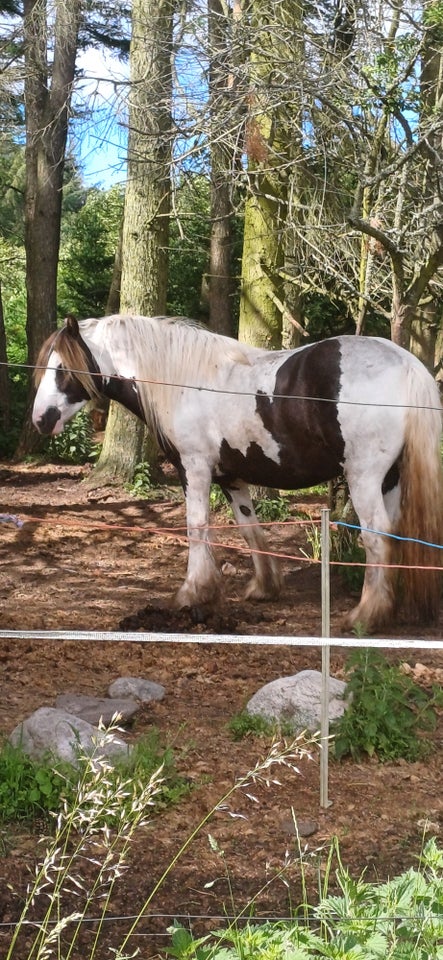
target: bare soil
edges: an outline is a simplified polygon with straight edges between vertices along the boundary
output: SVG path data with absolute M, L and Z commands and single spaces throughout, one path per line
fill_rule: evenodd
M 110 957 L 130 922 L 120 918 L 136 914 L 183 843 L 238 776 L 247 773 L 266 752 L 270 744 L 250 737 L 235 743 L 226 727 L 230 718 L 241 711 L 250 696 L 267 681 L 308 668 L 321 669 L 321 650 L 315 647 L 232 645 L 167 642 L 48 641 L 44 630 L 144 631 L 160 633 L 315 636 L 321 633 L 320 568 L 305 559 L 307 528 L 298 522 L 269 525 L 270 549 L 282 556 L 286 584 L 280 601 L 258 604 L 241 600 L 251 564 L 235 529 L 224 516 L 217 516 L 220 563 L 226 564 L 223 607 L 214 615 L 168 610 L 167 601 L 183 579 L 186 565 L 185 518 L 181 495 L 169 474 L 162 498 L 155 502 L 136 500 L 123 490 L 92 491 L 82 482 L 89 469 L 62 465 L 4 465 L 0 465 L 0 511 L 26 520 L 22 528 L 0 522 L 0 627 L 11 631 L 11 639 L 0 639 L 1 676 L 0 734 L 6 735 L 36 707 L 53 704 L 56 694 L 74 691 L 103 697 L 111 680 L 125 674 L 160 681 L 166 688 L 165 700 L 142 708 L 128 736 L 135 739 L 154 725 L 175 751 L 178 769 L 188 778 L 193 790 L 177 805 L 158 813 L 134 843 L 128 870 L 112 898 L 97 960 Z M 298 773 L 282 766 L 277 773 L 279 783 L 253 788 L 254 801 L 242 790 L 214 814 L 161 884 L 130 946 L 146 958 L 155 957 L 168 940 L 166 929 L 179 916 L 197 934 L 219 926 L 218 917 L 245 909 L 253 899 L 255 916 L 282 917 L 297 906 L 301 897 L 300 867 L 294 862 L 279 879 L 285 864 L 298 856 L 294 820 L 299 824 L 306 861 L 305 874 L 312 901 L 325 868 L 331 837 L 339 837 L 342 859 L 353 875 L 382 880 L 415 864 L 426 832 L 436 835 L 443 829 L 443 717 L 439 717 L 431 759 L 425 762 L 380 764 L 376 758 L 360 763 L 330 763 L 329 808 L 319 806 L 319 753 L 300 760 Z M 0 833 L 0 924 L 0 955 L 4 955 L 12 924 L 18 919 L 25 889 L 36 860 L 35 832 L 27 825 Z M 390 653 L 393 662 L 407 661 L 426 685 L 443 677 L 443 653 L 428 650 Z M 342 615 L 356 602 L 338 570 L 333 569 L 331 592 L 331 634 L 339 637 Z M 384 636 L 442 638 L 442 618 L 438 627 L 413 629 L 400 622 Z M 301 512 L 318 519 L 322 500 L 301 494 L 293 503 L 294 522 Z M 342 678 L 348 650 L 331 649 L 331 674 Z M 87 957 L 95 926 L 91 924 L 83 931 L 80 957 Z M 27 958 L 33 932 L 29 929 L 14 957 Z M 14 639 L 13 631 L 41 630 L 41 639 Z M 214 837 L 224 857 L 209 843 L 208 834 Z

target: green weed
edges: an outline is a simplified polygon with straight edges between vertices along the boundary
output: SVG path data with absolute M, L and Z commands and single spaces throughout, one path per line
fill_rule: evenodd
M 331 560 L 336 561 L 344 565 L 339 568 L 341 577 L 346 584 L 352 591 L 360 592 L 363 585 L 364 575 L 365 551 L 359 539 L 359 532 L 345 527 L 340 527 L 331 533 Z
M 140 499 L 149 499 L 153 486 L 152 479 L 150 463 L 142 461 L 135 466 L 133 479 L 132 482 L 127 485 L 126 489 L 131 495 Z
M 266 497 L 258 499 L 255 505 L 255 509 L 258 519 L 262 522 L 282 522 L 289 519 L 291 515 L 289 502 L 286 497 L 280 495 L 273 497 Z
M 218 484 L 212 484 L 210 488 L 209 500 L 210 510 L 214 512 L 226 512 L 228 506 L 226 498 L 223 492 Z
M 430 743 L 421 734 L 434 730 L 436 722 L 435 704 L 441 700 L 441 695 L 435 691 L 432 697 L 397 667 L 390 665 L 381 653 L 373 649 L 360 649 L 353 652 L 347 660 L 346 669 L 348 674 L 347 687 L 348 706 L 343 716 L 334 723 L 333 753 L 338 760 L 347 755 L 358 761 L 365 755 L 370 756 L 376 755 L 381 762 L 390 761 L 402 758 L 412 762 L 430 751 Z
M 74 464 L 81 464 L 95 461 L 100 453 L 100 445 L 94 442 L 94 431 L 91 417 L 85 410 L 81 410 L 65 427 L 63 432 L 53 437 L 49 440 L 47 449 L 50 456 L 62 461 Z
M 305 903 L 293 921 L 271 921 L 260 923 L 238 917 L 224 930 L 217 930 L 206 936 L 194 939 L 191 932 L 177 924 L 170 928 L 171 945 L 166 951 L 166 956 L 181 960 L 310 960 L 321 957 L 339 960 L 441 960 L 443 935 L 443 852 L 431 838 L 424 847 L 417 866 L 385 883 L 370 883 L 361 878 L 355 880 L 343 865 L 337 841 L 331 844 L 326 874 L 329 878 L 333 858 L 339 861 L 335 874 L 341 893 L 329 894 L 326 886 L 316 907 Z
M 58 761 L 49 756 L 38 761 L 32 759 L 20 748 L 5 742 L 0 749 L 0 822 L 28 821 L 58 813 L 64 803 L 69 807 L 74 803 L 79 781 L 83 775 L 85 766 L 89 761 L 80 759 L 78 767 Z M 162 766 L 162 784 L 157 795 L 157 804 L 162 807 L 176 802 L 189 791 L 188 781 L 176 773 L 173 749 L 161 745 L 158 732 L 154 729 L 138 741 L 129 756 L 118 761 L 109 773 L 110 780 L 118 781 L 130 777 L 135 781 L 147 782 L 158 768 Z M 130 795 L 127 803 L 133 802 Z
M 249 713 L 245 711 L 231 718 L 227 725 L 229 732 L 234 740 L 238 741 L 246 737 L 269 738 L 280 736 L 293 736 L 294 733 L 293 728 L 289 723 L 280 723 L 275 720 L 270 720 L 262 716 Z
M 319 561 L 321 558 L 321 532 L 320 527 L 316 524 L 312 523 L 306 530 L 306 539 L 311 549 L 310 553 L 301 548 L 300 551 L 308 560 L 312 560 Z

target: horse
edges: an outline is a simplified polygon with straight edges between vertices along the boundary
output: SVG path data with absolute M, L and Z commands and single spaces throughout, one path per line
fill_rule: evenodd
M 248 599 L 278 598 L 282 582 L 278 565 L 266 552 L 266 541 L 254 511 L 249 485 L 291 490 L 309 487 L 344 474 L 359 521 L 366 560 L 362 596 L 343 624 L 347 630 L 359 623 L 372 630 L 386 624 L 396 613 L 400 600 L 413 616 L 430 622 L 438 616 L 441 588 L 440 575 L 441 551 L 442 531 L 441 403 L 437 386 L 421 362 L 406 350 L 381 337 L 337 336 L 290 350 L 263 350 L 215 333 L 186 318 L 156 317 L 122 314 L 78 321 L 72 316 L 44 342 L 36 363 L 33 422 L 40 434 L 60 434 L 68 420 L 91 399 L 103 397 L 119 402 L 149 426 L 168 460 L 175 466 L 185 494 L 189 550 L 186 576 L 173 601 L 179 607 L 214 606 L 220 594 L 221 575 L 213 555 L 209 530 L 209 495 L 211 483 L 218 483 L 231 506 L 235 520 L 252 553 L 254 574 L 245 591 Z M 392 562 L 393 548 L 403 547 L 400 559 L 403 566 L 403 594 Z

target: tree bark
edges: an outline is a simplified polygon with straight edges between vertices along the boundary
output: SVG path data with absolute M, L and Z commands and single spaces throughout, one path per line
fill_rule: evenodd
M 166 309 L 170 192 L 172 56 L 172 33 L 174 0 L 134 0 L 132 7 L 132 32 L 130 54 L 130 73 L 128 175 L 124 208 L 120 310 L 149 316 L 163 314 Z M 152 479 L 157 475 L 158 447 L 153 437 L 146 433 L 144 425 L 123 408 L 111 403 L 101 456 L 89 483 L 93 486 L 115 482 L 128 482 L 133 478 L 135 467 L 143 459 L 150 464 Z
M 26 144 L 25 233 L 26 263 L 28 363 L 33 364 L 42 342 L 55 329 L 57 306 L 57 275 L 60 235 L 63 176 L 69 113 L 83 0 L 56 0 L 53 33 L 54 48 L 52 66 L 48 63 L 48 37 L 50 17 L 44 0 L 24 0 L 25 98 Z M 27 416 L 16 455 L 21 456 L 38 447 L 39 439 Z
M 233 234 L 232 175 L 234 151 L 226 139 L 226 104 L 232 110 L 232 86 L 229 90 L 232 78 L 229 49 L 229 29 L 232 24 L 231 15 L 228 20 L 222 0 L 208 0 L 208 32 L 210 55 L 209 82 L 211 105 L 211 185 L 210 189 L 211 209 L 211 226 L 208 282 L 209 326 L 215 332 L 232 336 L 234 331 L 232 304 L 233 288 L 231 265 Z
M 291 121 L 297 108 L 285 92 L 290 85 L 281 71 L 280 63 L 298 64 L 298 34 L 296 28 L 300 26 L 302 4 L 291 0 L 284 0 L 272 9 L 267 0 L 252 0 L 250 28 L 251 33 L 249 113 L 247 120 L 245 149 L 248 156 L 249 192 L 245 206 L 239 330 L 239 339 L 254 345 L 271 349 L 280 347 L 282 342 L 282 312 L 279 304 L 284 302 L 284 283 L 282 274 L 285 263 L 285 246 L 284 239 L 288 208 L 288 184 L 294 138 L 290 131 Z
M 10 426 L 10 389 L 7 359 L 7 347 L 2 294 L 0 282 L 0 431 L 6 434 Z

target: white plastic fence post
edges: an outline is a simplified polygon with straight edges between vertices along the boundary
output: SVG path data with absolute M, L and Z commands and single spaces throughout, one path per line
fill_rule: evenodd
M 321 737 L 320 772 L 320 805 L 327 808 L 330 804 L 328 797 L 329 723 L 329 689 L 330 667 L 330 645 L 323 643 L 322 648 L 322 678 L 321 701 L 321 726 L 320 731 Z M 330 510 L 323 507 L 321 515 L 321 594 L 322 616 L 322 638 L 330 639 L 330 551 L 329 526 Z

